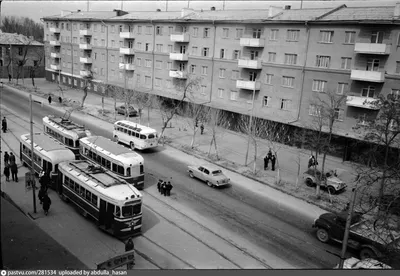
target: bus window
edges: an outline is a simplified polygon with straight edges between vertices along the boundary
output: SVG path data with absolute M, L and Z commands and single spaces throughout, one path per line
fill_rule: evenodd
M 108 160 L 106 160 L 106 165 L 105 165 L 107 169 L 111 169 L 111 162 Z
M 74 143 L 72 139 L 66 138 L 65 139 L 65 143 L 68 147 L 69 146 L 73 147 L 74 145 Z
M 113 163 L 112 166 L 112 170 L 113 172 L 117 172 L 117 165 Z
M 114 215 L 119 218 L 121 217 L 121 213 L 120 208 L 119 206 L 116 206 L 115 210 L 115 214 Z
M 78 195 L 79 193 L 80 186 L 76 183 L 74 183 L 74 190 Z
M 124 168 L 122 166 L 118 166 L 118 172 L 119 174 L 124 175 Z
M 148 140 L 149 139 L 155 138 L 155 135 L 153 134 L 149 134 L 148 136 Z
M 131 136 L 132 134 L 132 133 L 129 129 L 128 131 L 128 135 Z
M 75 147 L 78 148 L 79 148 L 80 144 L 79 145 L 79 140 L 76 140 L 75 143 Z
M 138 139 L 139 137 L 139 133 L 136 132 L 135 135 Z
M 135 204 L 137 205 L 133 205 L 123 206 L 122 209 L 122 213 L 123 217 L 130 217 L 137 214 L 140 214 L 141 210 L 141 205 L 139 204 Z
M 126 176 L 131 176 L 131 169 L 129 168 L 127 168 L 127 171 Z
M 146 139 L 146 136 L 142 134 L 140 134 L 140 139 Z
M 123 130 L 124 133 L 127 133 L 127 129 L 125 127 Z
M 85 188 L 81 187 L 80 188 L 80 196 L 83 198 L 85 198 L 86 190 Z
M 102 166 L 106 166 L 106 159 L 101 157 L 101 162 Z
M 140 174 L 143 174 L 144 172 L 144 167 L 142 163 L 140 166 Z
M 97 155 L 97 159 L 96 159 L 99 164 L 101 164 L 101 159 L 103 158 L 99 155 Z
M 90 202 L 91 202 L 91 194 L 92 196 L 91 192 L 86 190 L 86 200 Z
M 97 160 L 97 154 L 93 152 L 92 154 L 92 158 L 93 160 Z
M 91 201 L 93 205 L 97 206 L 97 201 L 98 199 L 96 195 L 92 194 L 92 196 Z

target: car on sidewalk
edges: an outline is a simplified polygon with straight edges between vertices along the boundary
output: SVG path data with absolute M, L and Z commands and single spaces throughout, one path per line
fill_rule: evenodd
M 188 172 L 190 177 L 193 178 L 197 178 L 205 182 L 208 186 L 213 187 L 218 187 L 227 185 L 230 183 L 230 179 L 223 174 L 222 170 L 216 167 L 217 166 L 208 165 L 204 164 L 206 165 L 194 166 L 188 166 Z
M 345 260 L 344 259 L 343 269 L 391 269 L 393 268 L 377 260 L 369 258 L 362 260 L 357 259 L 357 258 L 352 257 Z M 335 268 L 335 269 L 339 269 L 339 263 Z
M 116 112 L 125 116 L 134 117 L 138 115 L 138 111 L 133 108 L 135 107 L 130 106 L 129 104 L 127 108 L 125 105 L 121 105 L 121 106 L 116 107 Z
M 322 175 L 320 170 L 315 168 L 309 168 L 308 170 L 303 173 L 303 178 L 305 182 L 306 186 L 313 187 L 317 185 L 318 179 L 320 179 L 320 182 L 321 188 L 325 189 L 331 194 L 336 194 L 342 191 L 344 191 L 347 186 L 342 180 L 338 178 L 336 172 L 333 170 L 331 170 Z

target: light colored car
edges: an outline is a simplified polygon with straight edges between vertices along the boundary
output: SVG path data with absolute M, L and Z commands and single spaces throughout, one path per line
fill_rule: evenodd
M 333 169 L 327 172 L 321 177 L 321 171 L 317 169 L 311 168 L 308 169 L 308 170 L 303 173 L 303 178 L 307 186 L 312 187 L 317 185 L 317 179 L 321 179 L 321 188 L 328 190 L 330 194 L 335 194 L 340 192 L 344 190 L 348 186 L 342 180 L 338 178 L 336 173 Z
M 343 265 L 343 269 L 392 269 L 392 267 L 374 259 L 367 258 L 362 260 L 357 259 L 357 258 L 352 257 L 345 260 Z M 340 268 L 339 267 L 339 263 L 335 268 L 336 269 Z
M 190 177 L 193 178 L 197 178 L 207 183 L 208 186 L 213 187 L 217 187 L 227 185 L 230 183 L 230 179 L 224 175 L 222 171 L 218 168 L 210 165 L 202 165 L 200 166 L 188 166 L 188 172 Z

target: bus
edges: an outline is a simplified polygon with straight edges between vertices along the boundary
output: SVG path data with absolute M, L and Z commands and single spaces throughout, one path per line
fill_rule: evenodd
M 80 153 L 83 158 L 90 160 L 107 169 L 116 175 L 129 183 L 133 184 L 137 189 L 143 189 L 144 185 L 144 160 L 142 156 L 127 148 L 121 145 L 119 145 L 108 139 L 102 136 L 92 136 L 83 138 L 80 141 Z
M 46 135 L 42 133 L 35 133 L 33 137 L 34 148 L 34 152 L 33 156 L 34 160 L 34 170 L 38 175 L 42 170 L 48 172 L 51 179 L 50 187 L 54 189 L 54 183 L 57 178 L 58 172 L 57 172 L 59 163 L 64 161 L 75 160 L 75 155 L 72 151 L 67 148 L 62 144 L 53 138 Z M 25 166 L 31 167 L 32 154 L 31 153 L 31 137 L 29 133 L 20 136 L 20 157 L 21 163 Z
M 114 123 L 113 136 L 116 142 L 125 144 L 131 147 L 132 150 L 136 149 L 143 150 L 151 148 L 154 148 L 158 146 L 158 135 L 156 130 L 149 127 L 145 126 L 126 120 L 121 120 Z
M 57 184 L 57 192 L 64 201 L 74 203 L 85 217 L 89 216 L 96 220 L 99 228 L 113 235 L 118 238 L 124 238 L 140 234 L 142 225 L 142 195 L 136 188 L 119 178 L 115 176 L 108 171 L 92 162 L 87 160 L 74 160 L 60 163 Z
M 67 119 L 50 115 L 42 119 L 43 123 L 44 133 L 53 137 L 58 140 L 68 148 L 75 153 L 77 159 L 79 159 L 79 139 L 85 137 L 91 136 L 91 132 L 83 126 L 77 124 Z

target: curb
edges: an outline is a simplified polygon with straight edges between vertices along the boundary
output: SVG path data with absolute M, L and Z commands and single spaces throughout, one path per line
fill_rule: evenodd
M 23 215 L 29 218 L 34 219 L 28 214 L 30 213 L 27 213 L 10 198 L 12 197 L 8 196 L 5 192 L 2 192 L 1 195 L 2 198 L 6 200 L 19 210 Z

